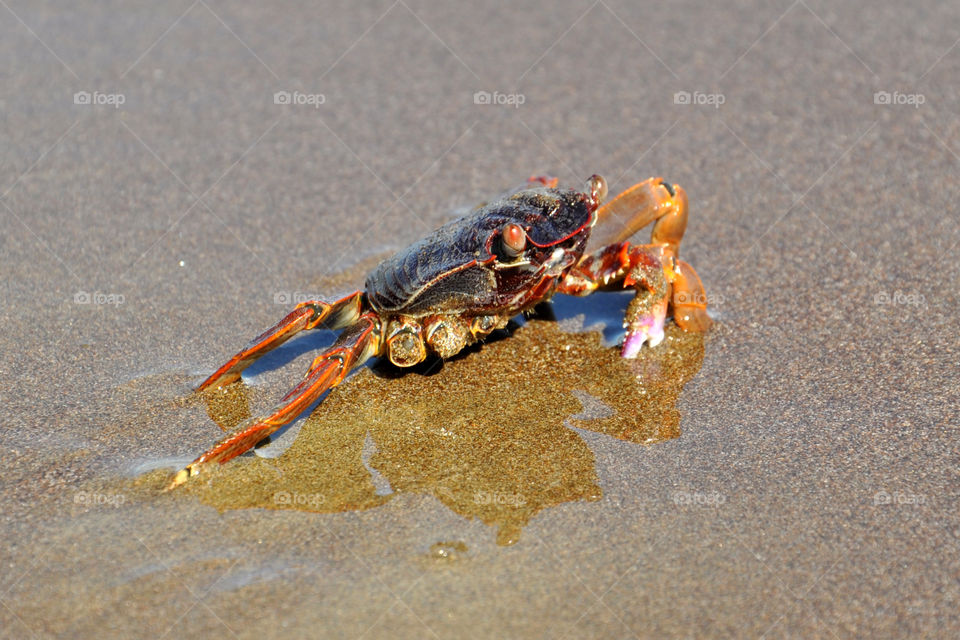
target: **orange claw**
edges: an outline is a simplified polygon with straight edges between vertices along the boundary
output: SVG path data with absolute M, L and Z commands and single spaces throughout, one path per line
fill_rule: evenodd
M 686 227 L 687 217 L 687 198 L 684 190 L 678 185 L 672 185 L 658 177 L 652 177 L 631 187 L 597 209 L 598 227 L 591 236 L 591 246 L 602 246 L 623 242 L 650 223 L 655 222 L 651 236 L 653 244 L 670 244 L 675 253 Z
M 654 346 L 663 339 L 663 322 L 671 304 L 676 323 L 686 331 L 705 331 L 713 324 L 706 311 L 707 301 L 702 283 L 691 265 L 677 259 L 678 248 L 686 228 L 688 216 L 688 199 L 683 188 L 655 177 L 634 185 L 597 209 L 597 220 L 607 225 L 591 236 L 591 245 L 600 248 L 582 256 L 578 263 L 569 270 L 556 291 L 573 295 L 586 295 L 598 289 L 633 288 L 638 292 L 628 307 L 624 326 L 627 330 L 622 350 L 623 357 L 635 357 L 644 343 Z M 627 242 L 628 238 L 652 222 L 651 244 L 634 245 Z

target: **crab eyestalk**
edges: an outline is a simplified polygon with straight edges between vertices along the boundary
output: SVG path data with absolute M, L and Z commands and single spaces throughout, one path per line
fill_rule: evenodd
M 596 210 L 607 196 L 608 191 L 605 179 L 601 175 L 593 174 L 587 182 L 586 191 L 588 198 L 588 205 L 592 210 Z

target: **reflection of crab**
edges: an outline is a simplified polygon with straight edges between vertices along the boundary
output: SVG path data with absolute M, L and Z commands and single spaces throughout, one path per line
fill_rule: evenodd
M 313 301 L 299 304 L 287 317 L 258 337 L 202 383 L 200 389 L 223 386 L 238 379 L 244 367 L 304 329 L 346 328 L 333 345 L 315 359 L 304 378 L 266 417 L 250 419 L 174 476 L 171 487 L 178 486 L 213 463 L 223 463 L 246 451 L 290 421 L 342 379 L 354 367 L 373 356 L 386 355 L 397 366 L 410 366 L 425 360 L 428 350 L 443 358 L 450 357 L 556 293 L 586 295 L 598 289 L 634 288 L 637 293 L 627 308 L 622 356 L 635 357 L 645 342 L 655 347 L 663 338 L 664 321 L 671 305 L 676 323 L 686 330 L 703 331 L 709 327 L 703 287 L 691 266 L 676 257 L 687 220 L 687 198 L 682 188 L 655 177 L 635 185 L 601 207 L 607 190 L 604 178 L 594 175 L 582 191 L 557 188 L 557 179 L 539 177 L 453 222 L 380 264 L 367 279 L 366 288 L 332 303 Z M 584 251 L 595 222 L 626 213 L 629 221 L 612 243 L 590 254 Z M 654 220 L 651 245 L 632 245 L 624 240 Z
M 422 375 L 401 375 L 385 362 L 360 372 L 303 421 L 294 441 L 277 457 L 273 457 L 286 443 L 277 441 L 265 455 L 221 467 L 214 482 L 188 482 L 182 489 L 220 511 L 249 508 L 339 513 L 379 508 L 402 495 L 431 495 L 455 514 L 495 528 L 497 544 L 513 544 L 536 515 L 561 504 L 599 500 L 604 494 L 598 475 L 598 463 L 583 431 L 598 433 L 630 443 L 654 444 L 680 436 L 680 414 L 675 406 L 683 388 L 700 370 L 704 355 L 703 336 L 667 325 L 664 343 L 656 349 L 642 349 L 635 360 L 621 359 L 614 350 L 603 346 L 598 332 L 568 333 L 555 318 L 568 320 L 583 313 L 588 322 L 605 318 L 588 299 L 569 300 L 554 313 L 540 308 L 523 328 L 515 324 L 469 356 L 421 368 Z M 240 381 L 214 392 L 198 394 L 212 420 L 227 431 L 250 417 L 250 406 L 261 399 L 263 390 Z M 390 411 L 382 410 L 386 399 L 408 398 L 390 402 Z M 477 379 L 483 379 L 483 394 L 476 394 Z M 509 411 L 503 411 L 503 398 L 511 398 Z M 509 365 L 523 360 L 521 371 Z

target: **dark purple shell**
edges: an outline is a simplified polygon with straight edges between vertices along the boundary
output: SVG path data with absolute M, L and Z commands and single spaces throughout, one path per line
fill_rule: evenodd
M 495 269 L 501 229 L 508 223 L 516 223 L 525 229 L 528 240 L 527 258 L 535 265 L 547 259 L 557 244 L 576 245 L 576 250 L 583 250 L 592 216 L 582 193 L 568 190 L 537 188 L 522 191 L 509 198 L 486 205 L 463 218 L 449 223 L 377 266 L 366 280 L 366 292 L 371 306 L 379 312 L 403 313 L 415 316 L 436 313 L 485 314 L 501 311 L 505 301 L 517 293 L 516 288 L 526 286 L 522 277 L 511 277 L 511 291 L 498 291 L 498 282 L 503 282 L 503 273 L 510 268 Z M 527 266 L 523 271 L 535 278 L 536 270 Z

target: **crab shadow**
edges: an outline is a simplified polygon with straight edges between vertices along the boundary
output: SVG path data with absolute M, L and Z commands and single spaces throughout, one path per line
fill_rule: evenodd
M 476 518 L 497 529 L 497 544 L 508 545 L 519 540 L 522 528 L 540 511 L 566 502 L 599 500 L 602 495 L 593 452 L 573 427 L 599 432 L 630 443 L 649 445 L 679 436 L 680 415 L 675 405 L 684 385 L 700 370 L 704 353 L 702 335 L 682 332 L 671 323 L 661 346 L 643 351 L 637 360 L 624 361 L 610 344 L 616 342 L 626 298 L 615 295 L 602 306 L 567 298 L 527 319 L 520 318 L 488 340 L 447 361 L 433 360 L 403 371 L 382 360 L 364 368 L 333 392 L 305 419 L 293 443 L 278 457 L 267 459 L 250 453 L 222 467 L 206 481 L 188 483 L 181 488 L 220 510 L 247 508 L 294 509 L 329 513 L 369 509 L 385 504 L 399 494 L 430 495 L 464 518 Z M 248 385 L 241 381 L 218 393 L 203 393 L 209 416 L 227 430 L 249 415 Z M 589 410 L 580 401 L 589 396 Z

